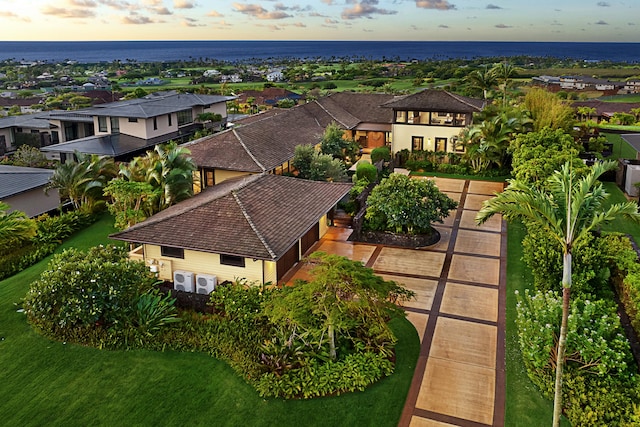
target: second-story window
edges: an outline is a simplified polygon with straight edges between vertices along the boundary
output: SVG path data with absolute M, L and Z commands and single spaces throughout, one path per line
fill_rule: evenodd
M 170 112 L 167 116 L 168 120 L 168 126 L 171 127 L 172 125 L 172 116 Z
M 158 129 L 157 118 L 158 117 L 154 117 L 153 120 L 153 130 L 157 130 Z
M 102 116 L 99 116 L 98 119 L 98 124 L 99 132 L 107 132 L 107 118 Z

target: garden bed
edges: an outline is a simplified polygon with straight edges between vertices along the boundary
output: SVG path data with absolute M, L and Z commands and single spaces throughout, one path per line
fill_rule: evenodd
M 430 246 L 437 243 L 440 239 L 440 234 L 437 230 L 432 228 L 431 233 L 414 235 L 408 234 L 401 234 L 388 232 L 364 231 L 358 234 L 354 233 L 349 237 L 348 241 L 355 241 L 367 243 L 380 244 L 390 246 L 397 246 L 409 248 L 417 248 Z

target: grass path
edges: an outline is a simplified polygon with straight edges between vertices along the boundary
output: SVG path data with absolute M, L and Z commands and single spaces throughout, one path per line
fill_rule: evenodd
M 306 401 L 264 400 L 226 364 L 201 353 L 134 351 L 108 351 L 51 341 L 34 333 L 26 322 L 25 315 L 16 311 L 30 284 L 46 267 L 48 258 L 17 275 L 0 282 L 0 415 L 2 426 L 110 426 L 121 425 L 154 426 L 214 425 L 219 426 L 349 426 L 356 425 L 397 426 L 419 352 L 419 339 L 413 326 L 406 320 L 394 321 L 393 326 L 399 339 L 396 373 L 363 392 Z M 111 243 L 106 236 L 113 231 L 111 218 L 105 215 L 100 221 L 72 237 L 63 247 L 87 248 L 102 243 Z

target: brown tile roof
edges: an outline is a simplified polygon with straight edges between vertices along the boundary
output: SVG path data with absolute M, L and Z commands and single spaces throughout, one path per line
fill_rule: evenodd
M 481 111 L 484 106 L 484 101 L 480 99 L 471 98 L 455 94 L 442 90 L 437 90 L 427 89 L 414 94 L 408 95 L 398 100 L 387 103 L 383 106 L 394 109 L 409 109 L 459 113 L 467 113 Z
M 264 171 L 270 171 L 293 158 L 296 145 L 315 145 L 319 143 L 327 126 L 333 122 L 346 129 L 351 129 L 363 122 L 391 124 L 392 110 L 378 106 L 393 99 L 393 95 L 377 94 L 337 93 L 327 97 L 288 109 L 275 109 L 244 118 L 236 122 L 237 126 L 230 130 L 202 138 L 184 145 L 191 150 L 191 156 L 198 167 L 258 173 Z
M 574 108 L 583 107 L 596 108 L 596 116 L 602 116 L 608 114 L 612 114 L 617 112 L 624 113 L 630 113 L 631 109 L 640 107 L 640 103 L 629 103 L 607 102 L 602 101 L 598 100 L 587 100 L 583 101 L 575 101 L 570 105 Z
M 266 260 L 276 261 L 349 191 L 351 184 L 320 182 L 268 174 L 258 174 L 230 180 L 209 188 L 192 198 L 175 205 L 128 229 L 110 236 L 116 240 L 176 247 L 198 251 L 234 255 Z

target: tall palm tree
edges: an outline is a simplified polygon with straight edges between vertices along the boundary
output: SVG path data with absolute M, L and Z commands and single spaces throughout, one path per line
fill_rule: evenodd
M 35 236 L 37 229 L 36 222 L 28 217 L 24 212 L 16 211 L 9 212 L 10 206 L 4 202 L 0 202 L 0 252 L 5 251 L 16 245 L 28 240 Z
M 502 88 L 503 94 L 503 105 L 506 105 L 506 97 L 507 89 L 509 86 L 513 77 L 517 75 L 521 69 L 507 62 L 503 62 L 493 67 L 493 69 L 500 84 Z
M 498 82 L 498 78 L 496 73 L 496 69 L 492 68 L 484 67 L 481 69 L 473 71 L 466 76 L 464 80 L 468 83 L 474 86 L 483 91 L 483 98 L 485 101 L 488 97 L 488 93 L 492 88 L 496 86 Z
M 622 215 L 636 222 L 640 222 L 640 215 L 636 202 L 630 202 L 614 204 L 605 210 L 604 202 L 608 199 L 608 194 L 598 179 L 604 172 L 615 169 L 618 165 L 614 161 L 595 164 L 585 176 L 579 177 L 568 162 L 550 177 L 544 187 L 515 180 L 511 180 L 504 192 L 485 202 L 476 217 L 476 223 L 482 224 L 495 214 L 502 214 L 506 220 L 518 219 L 540 226 L 561 246 L 563 252 L 562 301 L 562 318 L 556 353 L 556 369 L 553 422 L 554 427 L 559 425 L 562 406 L 562 377 L 567 335 L 567 326 L 572 278 L 572 248 L 600 226 Z

